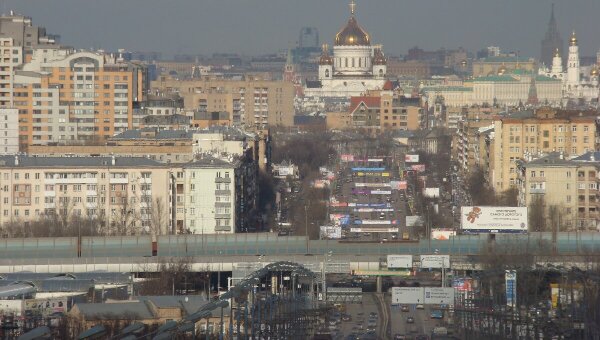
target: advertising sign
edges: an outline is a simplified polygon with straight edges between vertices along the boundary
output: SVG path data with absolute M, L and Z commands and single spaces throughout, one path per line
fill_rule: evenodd
M 390 212 L 394 211 L 394 209 L 388 208 L 355 208 L 354 211 L 357 212 Z
M 505 281 L 507 306 L 515 307 L 517 300 L 517 293 L 516 289 L 517 281 L 517 274 L 515 270 L 505 270 Z
M 408 163 L 418 163 L 419 161 L 419 155 L 417 154 L 406 154 L 405 157 L 405 162 Z
M 440 196 L 440 192 L 438 187 L 433 187 L 429 188 L 424 188 L 423 191 L 423 196 L 425 197 L 432 198 L 436 198 Z
M 330 214 L 329 217 L 330 217 L 330 221 L 336 225 L 342 225 L 349 224 L 350 220 L 349 215 L 345 214 Z
M 410 216 L 406 216 L 406 226 L 408 227 L 412 227 L 423 226 L 424 224 L 424 220 L 422 216 L 414 215 L 408 215 Z
M 438 268 L 436 269 L 446 268 L 446 269 L 450 268 L 450 255 L 420 255 L 421 268 Z
M 387 268 L 390 269 L 409 269 L 413 267 L 413 259 L 412 255 L 388 255 L 387 258 Z
M 396 233 L 399 231 L 398 228 L 394 228 L 376 227 L 362 227 L 364 228 L 357 227 L 353 227 L 349 229 L 351 232 L 356 233 L 366 232 L 373 233 Z
M 411 170 L 418 172 L 424 172 L 425 170 L 425 165 L 423 164 L 417 164 L 415 165 L 411 165 Z
M 391 191 L 389 190 L 372 190 L 370 193 L 374 195 L 390 195 L 391 193 Z
M 453 305 L 455 297 L 454 295 L 455 291 L 454 288 L 448 287 L 424 287 L 424 304 L 449 304 Z
M 383 162 L 383 158 L 370 158 L 366 160 L 369 162 Z
M 419 287 L 392 287 L 392 304 L 420 304 L 424 303 L 423 296 L 423 288 Z
M 350 162 L 354 161 L 354 156 L 350 154 L 342 154 L 340 157 L 342 162 Z
M 407 188 L 407 182 L 405 181 L 392 181 L 391 180 L 390 185 L 393 190 L 406 190 Z
M 460 292 L 465 292 L 472 291 L 473 289 L 473 282 L 472 278 L 462 278 L 458 277 L 460 278 L 454 278 L 452 282 L 454 282 L 452 284 L 454 289 Z
M 388 225 L 395 224 L 394 221 L 386 220 L 362 220 L 362 223 L 360 224 L 367 225 Z
M 371 193 L 371 190 L 369 189 L 363 189 L 353 188 L 352 190 L 352 194 L 355 195 L 367 195 Z
M 348 207 L 348 203 L 346 202 L 331 202 L 330 205 L 330 207 Z
M 392 185 L 389 183 L 354 183 L 355 187 L 389 187 Z
M 339 226 L 321 226 L 320 229 L 320 238 L 323 239 L 340 239 L 341 237 L 341 227 Z
M 62 297 L 60 298 L 38 299 L 31 299 L 25 300 L 25 310 L 40 314 L 44 316 L 48 316 L 54 313 L 67 313 L 67 297 Z
M 380 172 L 385 171 L 385 168 L 381 167 L 354 167 L 350 169 L 354 172 Z
M 431 234 L 431 238 L 437 240 L 447 240 L 451 237 L 455 236 L 456 235 L 456 231 L 455 230 L 447 229 L 432 229 Z
M 527 207 L 499 207 L 477 206 L 466 206 L 461 208 L 461 227 L 464 232 L 483 233 L 526 233 L 528 229 L 528 214 Z
M 329 186 L 330 185 L 330 181 L 328 180 L 315 180 L 313 183 L 313 187 L 316 188 L 324 188 Z

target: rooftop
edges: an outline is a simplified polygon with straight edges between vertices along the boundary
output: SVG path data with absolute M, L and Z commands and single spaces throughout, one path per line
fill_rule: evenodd
M 154 319 L 155 317 L 147 304 L 142 301 L 131 302 L 108 303 L 80 303 L 76 304 L 76 307 L 86 320 L 101 320 L 109 318 L 122 317 L 126 317 L 139 320 L 150 319 Z
M 102 167 L 128 168 L 133 167 L 164 167 L 164 164 L 158 162 L 144 157 L 93 157 L 89 156 L 81 157 L 35 157 L 27 155 L 11 156 L 0 156 L 0 168 L 11 167 L 22 167 L 26 168 L 30 167 L 45 168 L 58 167 L 62 168 L 67 167 L 91 167 L 95 168 Z M 112 163 L 114 158 L 114 166 Z M 18 159 L 18 166 L 16 163 Z

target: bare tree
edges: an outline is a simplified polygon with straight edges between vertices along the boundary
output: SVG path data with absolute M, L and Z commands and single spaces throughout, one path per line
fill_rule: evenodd
M 529 215 L 529 219 L 530 231 L 537 231 L 537 232 L 545 230 L 545 201 L 542 195 L 535 195 L 529 207 L 528 211 Z
M 167 217 L 165 210 L 164 202 L 161 197 L 156 197 L 152 205 L 151 209 L 149 231 L 153 237 L 162 234 L 162 231 L 166 229 L 164 226 L 168 224 Z

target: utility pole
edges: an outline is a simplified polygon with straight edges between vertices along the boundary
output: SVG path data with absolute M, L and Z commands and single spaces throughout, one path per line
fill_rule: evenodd
M 305 224 L 306 242 L 306 254 L 310 253 L 309 252 L 309 236 L 308 227 L 307 210 L 308 206 L 305 204 L 304 208 L 305 212 Z

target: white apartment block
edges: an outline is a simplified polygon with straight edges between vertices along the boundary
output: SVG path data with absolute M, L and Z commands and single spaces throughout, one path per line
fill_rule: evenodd
M 18 109 L 0 108 L 0 155 L 14 154 L 18 153 L 19 149 L 18 122 Z

